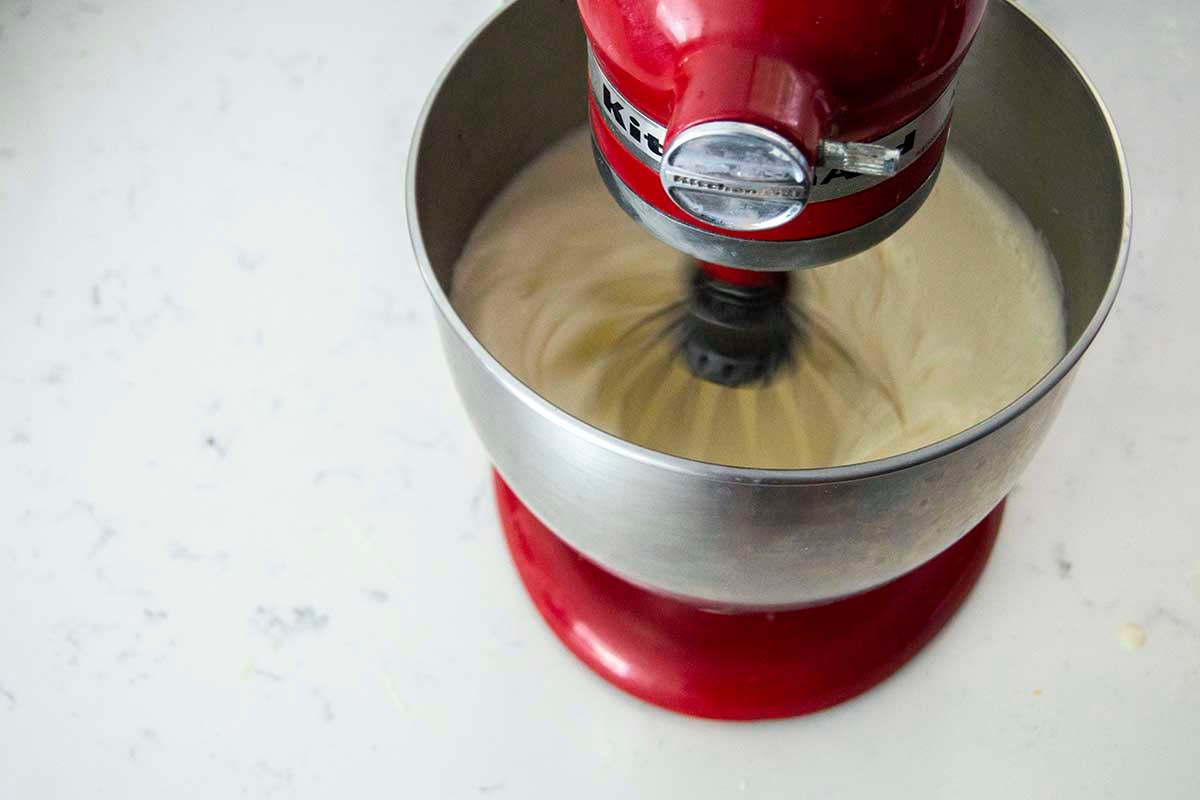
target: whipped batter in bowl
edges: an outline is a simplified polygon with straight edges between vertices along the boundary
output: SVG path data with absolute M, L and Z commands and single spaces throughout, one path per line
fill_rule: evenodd
M 596 175 L 586 129 L 572 133 L 525 168 L 482 216 L 455 270 L 450 300 L 473 334 L 515 377 L 568 413 L 614 435 L 666 453 L 731 466 L 794 469 L 854 464 L 917 449 L 955 434 L 992 415 L 1024 393 L 1062 357 L 1066 347 L 1062 291 L 1052 255 L 1021 210 L 972 164 L 951 149 L 930 199 L 902 230 L 875 248 L 845 261 L 793 274 L 793 301 L 821 332 L 797 350 L 794 365 L 766 386 L 723 387 L 694 378 L 676 355 L 657 313 L 683 296 L 687 257 L 652 238 L 618 208 Z

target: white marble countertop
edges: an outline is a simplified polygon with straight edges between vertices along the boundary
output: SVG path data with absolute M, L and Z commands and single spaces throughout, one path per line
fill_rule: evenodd
M 1122 297 L 1079 373 L 1060 420 L 1012 497 L 999 546 L 973 597 L 944 633 L 896 677 L 854 702 L 806 719 L 746 725 L 705 722 L 662 712 L 607 687 L 573 659 L 538 618 L 511 569 L 490 503 L 486 458 L 453 394 L 409 245 L 404 216 L 405 157 L 412 125 L 437 70 L 496 0 L 293 2 L 145 0 L 0 1 L 0 609 L 0 798 L 613 797 L 1200 797 L 1200 492 L 1196 492 L 1197 334 L 1200 150 L 1197 146 L 1200 15 L 1182 0 L 1029 2 L 1091 72 L 1123 134 L 1134 180 L 1135 242 Z M 1144 629 L 1144 646 L 1121 642 L 1125 624 Z

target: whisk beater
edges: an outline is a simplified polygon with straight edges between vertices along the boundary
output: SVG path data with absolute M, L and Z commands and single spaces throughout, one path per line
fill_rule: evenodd
M 679 299 L 637 319 L 619 339 L 603 372 L 607 379 L 597 387 L 597 405 L 615 409 L 621 435 L 650 447 L 714 463 L 753 451 L 763 464 L 819 463 L 830 457 L 836 445 L 831 404 L 853 405 L 853 387 L 867 386 L 900 413 L 898 402 L 866 362 L 854 356 L 820 317 L 805 311 L 799 280 L 788 273 L 753 272 L 696 262 L 685 271 Z
M 759 273 L 699 263 L 691 276 L 687 300 L 674 335 L 685 364 L 694 376 L 723 386 L 736 387 L 757 382 L 768 383 L 777 371 L 791 362 L 800 331 L 797 324 L 798 312 L 788 299 L 790 279 L 787 273 Z

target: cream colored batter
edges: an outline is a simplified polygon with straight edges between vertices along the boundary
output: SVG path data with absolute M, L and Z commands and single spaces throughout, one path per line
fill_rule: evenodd
M 768 468 L 810 468 L 863 462 L 915 449 L 958 433 L 1010 404 L 1048 371 L 1065 352 L 1064 311 L 1057 269 L 1045 244 L 1018 207 L 970 163 L 951 149 L 930 199 L 902 230 L 870 251 L 830 266 L 794 273 L 794 299 L 817 324 L 792 368 L 765 387 L 724 388 L 692 377 L 660 334 L 668 319 L 637 325 L 684 294 L 685 257 L 647 234 L 618 208 L 596 175 L 586 129 L 570 134 L 520 173 L 485 214 L 464 251 L 454 276 L 452 303 L 475 336 L 513 374 L 552 403 L 598 428 L 657 450 L 708 462 Z

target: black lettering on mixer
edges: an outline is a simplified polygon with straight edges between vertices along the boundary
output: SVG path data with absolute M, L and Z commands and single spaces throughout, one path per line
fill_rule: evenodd
M 860 177 L 860 173 L 852 172 L 840 169 L 831 169 L 819 183 L 819 185 L 824 186 L 830 184 L 834 179 L 851 180 Z
M 640 140 L 642 135 L 641 132 L 640 125 L 637 118 L 631 115 L 629 119 L 628 130 L 629 136 L 636 141 Z
M 613 100 L 609 86 L 605 85 L 603 88 L 603 103 L 605 111 L 608 112 L 616 124 L 624 130 L 625 124 L 621 114 L 624 109 L 622 104 Z
M 640 111 L 611 84 L 601 71 L 593 56 L 589 50 L 589 76 L 594 102 L 609 128 L 625 146 L 647 165 L 657 169 L 663 155 L 666 128 Z
M 663 152 L 662 145 L 658 138 L 649 132 L 643 132 L 641 120 L 626 108 L 624 104 L 613 97 L 611 88 L 606 83 L 602 90 L 602 105 L 611 120 L 619 129 L 625 133 L 639 146 L 647 149 L 656 156 L 661 158 Z

